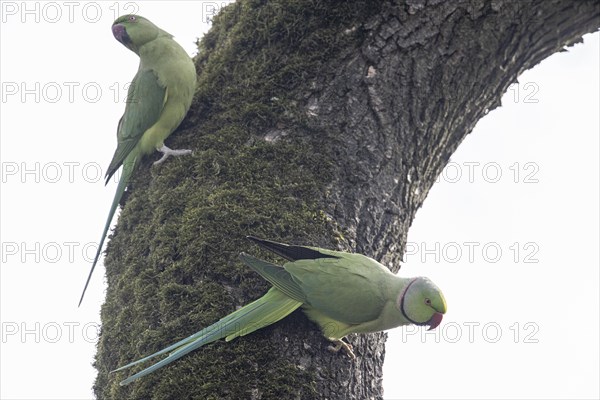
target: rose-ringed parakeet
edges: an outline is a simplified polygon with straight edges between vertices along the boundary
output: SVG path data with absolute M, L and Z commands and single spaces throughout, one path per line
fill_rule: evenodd
M 81 304 L 94 269 L 101 253 L 102 247 L 116 209 L 133 172 L 143 156 L 157 150 L 163 153 L 162 158 L 154 164 L 162 163 L 169 155 L 178 155 L 189 154 L 192 150 L 173 150 L 164 145 L 164 140 L 178 127 L 190 108 L 196 84 L 196 70 L 192 61 L 183 48 L 173 40 L 173 36 L 161 29 L 145 18 L 135 15 L 126 15 L 118 18 L 112 25 L 113 36 L 126 47 L 138 55 L 140 59 L 139 68 L 129 88 L 125 111 L 119 122 L 117 130 L 118 145 L 105 175 L 106 183 L 123 164 L 123 169 L 94 260 L 79 302 Z
M 439 325 L 446 310 L 445 300 L 439 288 L 426 278 L 401 278 L 376 261 L 363 255 L 322 249 L 313 247 L 287 245 L 252 237 L 248 237 L 259 245 L 289 260 L 281 266 L 241 253 L 241 260 L 274 286 L 264 296 L 233 312 L 212 325 L 158 352 L 119 368 L 113 372 L 125 369 L 166 353 L 170 353 L 166 358 L 122 381 L 120 385 L 125 385 L 154 371 L 174 361 L 197 348 L 223 338 L 227 341 L 250 333 L 279 321 L 299 308 L 314 322 L 318 325 L 326 338 L 337 345 L 328 348 L 336 352 L 343 346 L 353 359 L 352 347 L 340 340 L 348 334 L 375 332 L 410 324 L 429 325 L 429 329 L 434 329 Z

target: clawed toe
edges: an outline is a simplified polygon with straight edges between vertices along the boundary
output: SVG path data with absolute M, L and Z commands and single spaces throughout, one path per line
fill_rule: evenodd
M 340 339 L 335 339 L 337 340 L 330 340 L 336 345 L 334 346 L 330 345 L 329 347 L 328 345 L 328 350 L 332 352 L 338 352 L 343 348 L 348 356 L 353 360 L 355 360 L 356 356 L 353 351 L 353 347 L 351 344 L 347 343 Z
M 163 153 L 163 156 L 157 161 L 152 164 L 154 165 L 158 165 L 162 163 L 170 156 L 180 156 L 185 155 L 192 154 L 192 150 L 186 149 L 175 150 L 169 148 L 165 145 L 164 144 L 161 148 L 157 149 L 159 151 Z

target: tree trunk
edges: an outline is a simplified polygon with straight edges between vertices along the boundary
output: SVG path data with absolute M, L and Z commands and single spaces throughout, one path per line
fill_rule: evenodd
M 197 331 L 261 295 L 270 286 L 236 259 L 241 251 L 282 263 L 243 238 L 249 234 L 282 242 L 311 245 L 363 253 L 398 269 L 405 247 L 408 228 L 433 183 L 459 144 L 483 116 L 500 104 L 500 98 L 520 73 L 600 27 L 598 1 L 372 1 L 246 0 L 224 8 L 200 43 L 196 62 L 200 85 L 188 117 L 166 144 L 176 148 L 193 148 L 195 153 L 152 168 L 150 156 L 139 168 L 127 193 L 125 205 L 107 249 L 105 261 L 108 286 L 106 302 L 102 308 L 102 329 L 95 365 L 99 372 L 94 389 L 98 398 L 183 399 L 381 399 L 385 334 L 350 335 L 358 360 L 327 351 L 328 343 L 300 311 L 272 326 L 237 340 L 209 345 L 128 386 L 117 385 L 130 372 L 109 374 L 110 370 L 158 350 Z

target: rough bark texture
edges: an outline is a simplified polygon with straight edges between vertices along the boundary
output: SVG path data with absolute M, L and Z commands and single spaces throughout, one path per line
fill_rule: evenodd
M 195 149 L 195 153 L 151 168 L 149 158 L 138 170 L 106 253 L 108 292 L 102 311 L 103 325 L 96 358 L 98 373 L 95 389 L 98 398 L 131 399 L 381 399 L 385 333 L 349 337 L 359 358 L 355 362 L 326 350 L 328 343 L 300 312 L 271 327 L 231 342 L 210 345 L 127 387 L 117 386 L 125 373 L 107 374 L 110 370 L 159 349 L 204 327 L 263 293 L 269 286 L 236 259 L 241 250 L 276 261 L 243 238 L 250 234 L 279 241 L 356 251 L 376 258 L 397 270 L 404 250 L 408 228 L 432 185 L 453 152 L 482 116 L 499 105 L 501 96 L 520 73 L 600 27 L 598 1 L 307 1 L 254 1 L 241 1 L 226 8 L 214 21 L 213 29 L 200 41 L 197 61 L 200 85 L 192 108 L 181 128 L 167 141 L 169 146 Z

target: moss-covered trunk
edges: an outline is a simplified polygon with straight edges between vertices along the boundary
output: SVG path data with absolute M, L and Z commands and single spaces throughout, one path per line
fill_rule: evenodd
M 141 165 L 130 188 L 105 260 L 108 283 L 107 299 L 102 309 L 102 330 L 95 364 L 99 372 L 95 387 L 98 398 L 131 399 L 381 399 L 385 333 L 349 337 L 358 357 L 355 362 L 326 350 L 328 343 L 300 312 L 273 326 L 229 343 L 219 342 L 202 349 L 125 388 L 118 385 L 125 373 L 109 374 L 110 370 L 157 350 L 208 325 L 265 292 L 269 285 L 239 262 L 236 255 L 243 250 L 275 261 L 243 238 L 250 234 L 279 241 L 356 251 L 372 256 L 398 270 L 410 223 L 451 154 L 480 118 L 498 105 L 501 96 L 520 73 L 599 26 L 598 1 L 326 1 L 271 1 L 246 0 L 227 7 L 215 20 L 212 30 L 202 39 L 197 63 L 200 87 L 186 121 L 167 143 L 177 148 L 194 148 L 193 156 L 177 158 L 153 168 L 149 158 Z

